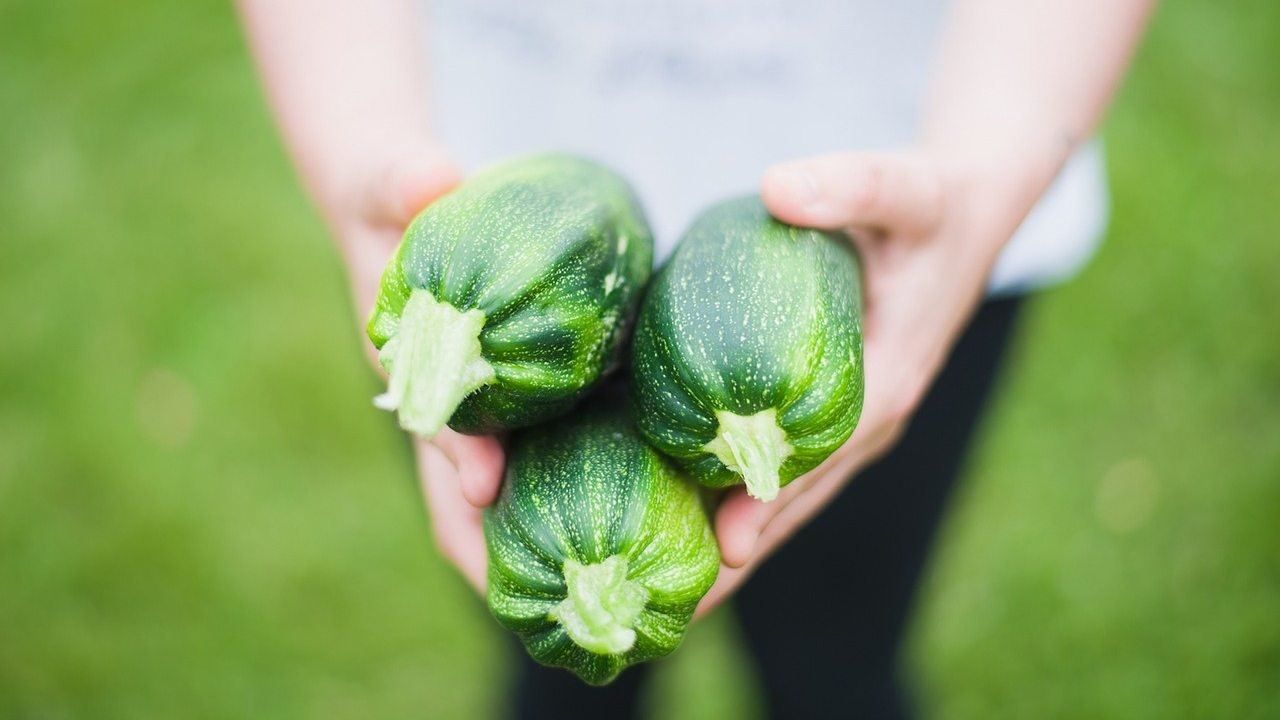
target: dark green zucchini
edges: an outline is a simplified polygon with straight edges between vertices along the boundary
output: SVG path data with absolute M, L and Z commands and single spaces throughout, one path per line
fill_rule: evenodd
M 476 434 L 526 426 L 564 413 L 615 365 L 639 295 L 651 272 L 653 247 L 650 230 L 629 185 L 616 174 L 590 161 L 562 155 L 541 155 L 511 161 L 477 173 L 457 189 L 434 202 L 413 221 L 385 274 L 367 331 L 389 376 L 388 391 L 376 399 L 378 407 L 398 411 L 401 426 L 423 436 L 432 436 L 446 424 L 461 432 Z
M 489 551 L 488 602 L 491 612 L 504 627 L 518 634 L 533 658 L 543 664 L 568 668 L 590 684 L 605 684 L 630 665 L 668 654 L 679 644 L 696 605 L 716 578 L 720 561 L 717 546 L 695 484 L 680 475 L 670 461 L 648 446 L 635 430 L 625 401 L 606 395 L 568 417 L 518 433 L 513 437 L 504 487 L 497 503 L 485 513 L 485 532 Z
M 698 481 L 715 488 L 744 482 L 754 498 L 773 500 L 780 487 L 819 464 L 848 439 L 857 423 L 863 398 L 859 262 L 847 240 L 829 233 L 789 226 L 772 219 L 757 198 L 744 198 L 717 204 L 697 219 L 650 287 L 638 320 L 632 356 L 637 422 L 647 440 L 683 465 Z

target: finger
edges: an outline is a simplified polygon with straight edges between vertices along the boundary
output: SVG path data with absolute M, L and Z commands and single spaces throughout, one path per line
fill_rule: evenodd
M 806 524 L 827 506 L 840 491 L 853 471 L 851 458 L 844 458 L 820 473 L 806 476 L 808 482 L 803 491 L 798 493 L 772 516 L 762 530 L 753 562 L 758 563 L 763 561 L 798 529 Z
M 753 567 L 733 568 L 722 566 L 715 582 L 710 590 L 699 602 L 695 610 L 694 619 L 700 619 L 712 611 L 730 597 L 748 578 Z
M 425 443 L 419 445 L 418 460 L 421 480 L 436 543 L 441 553 L 457 567 L 467 581 L 483 595 L 486 587 L 487 555 L 483 533 L 482 513 L 467 503 L 462 497 L 454 468 L 439 449 Z
M 342 244 L 341 248 L 350 276 L 358 325 L 363 336 L 364 326 L 373 310 L 380 289 L 382 273 L 394 252 L 402 234 L 402 229 L 396 230 L 363 227 L 351 231 Z
M 462 179 L 462 172 L 439 148 L 426 147 L 409 152 L 393 163 L 383 168 L 370 185 L 366 206 L 370 221 L 403 230 L 416 214 L 437 198 L 457 185 Z
M 778 500 L 765 504 L 751 498 L 740 488 L 734 488 L 717 511 L 717 535 L 722 555 L 722 566 L 715 582 L 696 608 L 694 617 L 703 617 L 735 592 L 787 536 L 821 509 L 839 489 L 850 472 L 847 461 L 828 471 L 824 466 L 794 481 L 781 491 Z
M 741 488 L 734 488 L 728 492 L 716 511 L 715 522 L 716 535 L 723 563 L 730 568 L 736 568 L 745 565 L 753 555 L 757 541 L 771 511 L 769 506 L 753 498 Z
M 766 505 L 753 500 L 738 488 L 732 491 L 717 511 L 716 524 L 723 562 L 715 583 L 695 609 L 695 618 L 703 617 L 735 592 L 782 543 L 823 509 L 841 490 L 849 479 L 866 464 L 866 456 L 857 452 L 852 440 L 823 464 L 784 487 L 775 501 Z M 756 505 L 764 507 L 767 511 L 755 516 L 741 508 L 739 496 Z M 739 552 L 749 545 L 745 558 Z M 735 536 L 747 539 L 735 541 Z
M 828 229 L 843 229 L 851 226 L 868 225 L 908 234 L 923 234 L 935 228 L 941 215 L 941 191 L 934 173 L 918 158 L 907 154 L 850 152 L 816 157 L 775 165 L 767 170 L 762 181 L 761 196 L 767 208 L 778 219 L 795 225 Z
M 810 473 L 795 480 L 783 487 L 775 499 L 766 503 L 751 497 L 743 487 L 736 487 L 727 492 L 716 511 L 715 518 L 716 535 L 724 564 L 730 567 L 740 567 L 746 565 L 756 555 L 759 539 L 774 517 L 796 498 L 804 493 L 806 487 L 812 480 L 814 473 Z
M 457 471 L 462 495 L 474 508 L 488 507 L 496 500 L 505 466 L 505 456 L 501 445 L 495 436 L 467 436 L 445 428 L 431 440 L 445 455 Z

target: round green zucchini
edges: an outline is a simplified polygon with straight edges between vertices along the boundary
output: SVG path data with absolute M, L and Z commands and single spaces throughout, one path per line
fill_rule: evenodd
M 749 494 L 764 501 L 772 500 L 782 486 L 819 464 L 847 440 L 857 424 L 863 397 L 861 329 L 861 291 L 858 261 L 848 241 L 834 234 L 789 226 L 771 218 L 757 197 L 721 202 L 700 216 L 682 239 L 672 257 L 655 278 L 641 308 L 631 357 L 638 426 L 648 441 L 683 465 L 699 482 L 714 488 L 745 482 Z
M 427 438 L 447 424 L 459 432 L 478 434 L 530 425 L 566 412 L 615 364 L 641 291 L 652 269 L 653 242 L 649 227 L 629 185 L 616 174 L 590 161 L 549 153 L 515 160 L 478 172 L 458 188 L 435 201 L 414 219 L 382 278 L 381 288 L 367 331 L 389 376 L 387 392 L 374 399 L 379 408 L 397 411 L 403 428 Z
M 567 668 L 592 685 L 610 683 L 625 667 L 670 653 L 679 644 L 696 605 L 716 580 L 720 555 L 696 486 L 638 436 L 624 401 L 607 396 L 590 402 L 582 412 L 514 435 L 504 487 L 497 502 L 484 515 L 489 558 L 488 606 L 499 623 L 519 636 L 533 658 L 542 664 Z

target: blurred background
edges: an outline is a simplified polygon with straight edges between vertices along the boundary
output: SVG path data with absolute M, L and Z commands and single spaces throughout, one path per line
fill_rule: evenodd
M 508 645 L 486 610 L 432 549 L 405 441 L 389 416 L 370 406 L 378 383 L 366 364 L 342 275 L 324 229 L 302 195 L 265 110 L 231 8 L 224 2 L 98 2 L 0 3 L 0 718 L 273 717 L 477 717 L 500 708 Z M 931 715 L 940 718 L 1278 718 L 1280 712 L 1280 5 L 1273 0 L 1184 0 L 1163 6 L 1106 127 L 1115 208 L 1109 240 L 1083 276 L 1035 301 L 1001 395 L 943 534 L 906 660 Z M 649 706 L 663 718 L 753 717 L 752 669 L 740 659 L 730 616 L 722 613 L 694 628 L 685 647 L 663 665 Z

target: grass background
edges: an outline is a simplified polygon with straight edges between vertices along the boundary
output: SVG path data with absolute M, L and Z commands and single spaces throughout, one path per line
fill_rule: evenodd
M 220 2 L 47 2 L 0 3 L 0 717 L 469 717 L 500 709 L 507 645 L 485 611 L 432 550 L 404 440 L 368 400 L 376 388 L 353 328 L 341 271 L 287 165 L 259 94 L 229 7 Z M 1280 6 L 1272 0 L 1186 0 L 1164 6 L 1106 128 L 1115 201 L 1111 238 L 1085 275 L 1035 302 L 1010 375 L 946 530 L 906 657 L 931 715 L 942 718 L 1280 718 L 1280 93 Z M 660 717 L 750 717 L 755 704 L 750 673 L 724 615 L 695 628 L 686 647 L 664 666 L 650 703 Z

